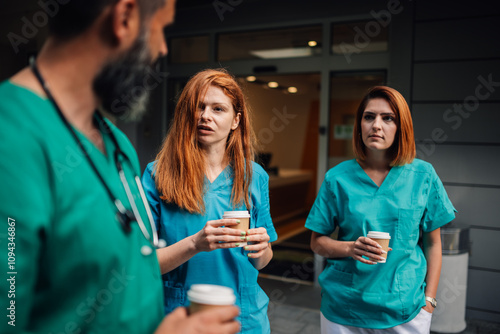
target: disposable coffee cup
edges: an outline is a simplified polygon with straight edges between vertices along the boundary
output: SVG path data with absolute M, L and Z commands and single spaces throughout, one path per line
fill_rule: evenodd
M 246 210 L 241 210 L 239 211 L 228 211 L 224 212 L 223 217 L 223 219 L 237 219 L 241 222 L 240 223 L 236 225 L 227 226 L 228 228 L 232 228 L 240 230 L 246 232 L 249 228 L 250 219 L 250 215 L 248 211 Z M 247 246 L 247 242 L 241 242 L 241 243 L 239 243 L 239 247 Z
M 219 308 L 225 306 L 235 305 L 236 297 L 232 288 L 217 285 L 205 284 L 193 284 L 187 293 L 187 297 L 190 302 L 189 308 L 188 309 L 190 314 L 196 313 L 196 312 L 208 309 Z
M 240 223 L 236 225 L 227 226 L 227 227 L 232 228 L 234 228 L 245 232 L 249 229 L 250 215 L 248 211 L 246 210 L 241 210 L 239 211 L 228 211 L 224 212 L 223 217 L 223 219 L 237 219 L 241 222 Z
M 391 237 L 389 233 L 376 231 L 369 231 L 367 237 L 373 240 L 379 244 L 386 253 L 381 254 L 380 256 L 384 258 L 383 260 L 372 260 L 379 263 L 384 263 L 386 262 L 389 246 L 389 244 Z

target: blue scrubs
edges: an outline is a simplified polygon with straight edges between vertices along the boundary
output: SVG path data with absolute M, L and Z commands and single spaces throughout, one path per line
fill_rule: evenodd
M 375 184 L 355 160 L 346 161 L 328 171 L 305 225 L 308 229 L 328 236 L 339 226 L 338 241 L 354 241 L 360 236 L 366 236 L 369 231 L 378 231 L 389 232 L 391 236 L 390 245 L 393 249 L 389 253 L 385 264 L 368 265 L 350 258 L 328 259 L 326 268 L 319 277 L 322 293 L 321 311 L 328 320 L 344 325 L 376 329 L 389 328 L 412 320 L 426 304 L 424 295 L 427 264 L 423 251 L 418 244 L 420 228 L 424 233 L 435 230 L 454 219 L 456 211 L 451 203 L 441 182 L 432 166 L 428 163 L 415 159 L 413 163 L 392 168 L 380 188 Z
M 269 299 L 257 282 L 258 271 L 254 268 L 243 248 L 233 248 L 231 249 L 219 249 L 209 252 L 201 252 L 177 268 L 163 275 L 165 303 L 165 313 L 169 313 L 178 306 L 185 306 L 189 304 L 185 294 L 192 284 L 214 284 L 226 286 L 233 289 L 237 297 L 236 304 L 241 308 L 241 315 L 238 319 L 241 323 L 241 333 L 253 333 L 257 334 L 270 333 L 270 327 L 267 315 L 267 310 Z M 171 245 L 198 232 L 205 226 L 207 221 L 221 219 L 224 211 L 235 211 L 230 202 L 233 180 L 233 169 L 229 166 L 211 183 L 205 178 L 206 192 L 204 196 L 206 212 L 202 214 L 193 214 L 181 209 L 176 204 L 168 204 L 160 198 L 152 174 L 154 161 L 147 166 L 142 179 L 143 184 L 161 238 Z M 268 182 L 269 178 L 265 171 L 257 164 L 253 163 L 253 174 L 251 188 L 250 228 L 265 227 L 272 243 L 277 237 L 270 215 Z M 243 210 L 247 209 L 244 205 L 236 209 Z

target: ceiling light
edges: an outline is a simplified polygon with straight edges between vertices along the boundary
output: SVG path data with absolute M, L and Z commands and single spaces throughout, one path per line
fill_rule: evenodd
M 313 40 L 312 40 L 308 42 L 308 44 L 310 47 L 314 47 L 317 46 L 317 42 Z
M 248 82 L 252 82 L 256 81 L 256 77 L 254 76 L 247 76 L 246 79 Z
M 254 50 L 250 51 L 250 54 L 258 58 L 265 59 L 288 58 L 305 57 L 312 56 L 312 49 L 309 47 L 303 46 L 305 47 L 285 48 L 280 49 L 260 50 Z
M 276 88 L 280 85 L 276 82 L 272 81 L 268 83 L 268 86 L 271 88 Z
M 288 92 L 293 94 L 298 92 L 298 89 L 297 88 L 292 86 L 293 87 L 288 87 Z

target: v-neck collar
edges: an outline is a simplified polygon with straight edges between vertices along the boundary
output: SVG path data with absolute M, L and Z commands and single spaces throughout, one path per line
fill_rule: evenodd
M 210 188 L 215 187 L 220 183 L 223 178 L 226 178 L 226 175 L 230 174 L 230 173 L 232 170 L 230 164 L 228 164 L 219 174 L 214 180 L 215 181 L 211 182 L 210 181 L 206 175 L 205 176 L 205 182 Z
M 405 166 L 392 166 L 387 175 L 380 186 L 380 188 L 365 171 L 356 159 L 353 159 L 354 162 L 358 169 L 358 176 L 363 183 L 370 186 L 375 189 L 375 194 L 387 192 L 387 191 L 391 190 L 395 183 L 398 179 L 404 167 Z
M 108 162 L 112 162 L 114 151 L 114 144 L 106 133 L 106 132 L 102 130 L 100 126 L 97 126 L 97 131 L 99 131 L 102 137 L 103 142 L 104 152 L 97 147 L 93 141 L 92 141 L 84 134 L 78 129 L 72 125 L 71 125 L 73 129 L 77 134 L 81 142 L 85 142 L 85 146 L 89 145 L 87 149 L 90 147 L 92 151 L 97 151 L 98 153 L 92 156 L 100 158 L 98 159 L 103 159 Z

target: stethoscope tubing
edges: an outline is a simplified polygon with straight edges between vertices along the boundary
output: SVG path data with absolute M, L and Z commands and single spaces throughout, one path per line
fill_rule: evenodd
M 101 125 L 105 127 L 107 133 L 111 139 L 115 147 L 114 158 L 116 167 L 118 171 L 121 182 L 123 186 L 132 209 L 133 215 L 126 209 L 118 198 L 114 196 L 101 175 L 79 139 L 76 133 L 65 117 L 50 91 L 46 83 L 36 65 L 36 61 L 32 58 L 31 63 L 31 68 L 35 76 L 41 85 L 45 93 L 53 105 L 64 124 L 71 134 L 86 158 L 95 174 L 98 178 L 105 189 L 110 199 L 117 209 L 119 213 L 118 219 L 122 225 L 125 233 L 130 232 L 130 222 L 134 220 L 138 223 L 140 229 L 143 235 L 150 244 L 155 248 L 161 247 L 158 237 L 155 223 L 140 180 L 138 176 L 134 174 L 134 179 L 138 188 L 143 205 L 147 214 L 153 236 L 151 237 L 142 219 L 134 199 L 119 158 L 120 155 L 131 164 L 130 160 L 126 154 L 121 150 L 116 138 L 100 113 L 96 109 L 95 116 Z

